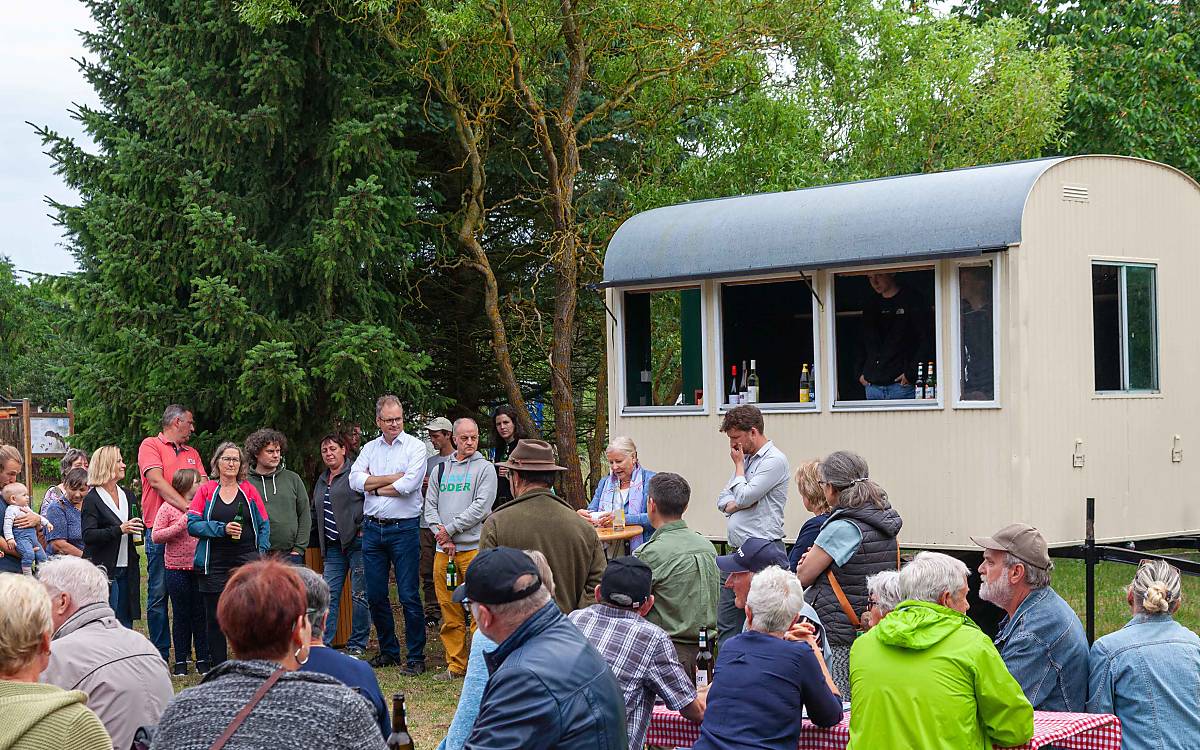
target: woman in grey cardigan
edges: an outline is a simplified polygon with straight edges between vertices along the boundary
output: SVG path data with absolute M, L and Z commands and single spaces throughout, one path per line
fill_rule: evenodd
M 262 750 L 286 747 L 292 750 L 380 750 L 384 745 L 370 704 L 355 692 L 328 675 L 295 671 L 307 660 L 311 629 L 306 612 L 306 592 L 299 576 L 292 567 L 273 559 L 245 564 L 232 575 L 221 597 L 218 609 L 218 620 L 237 659 L 224 662 L 206 675 L 201 684 L 177 694 L 163 714 L 152 744 L 152 749 L 206 750 L 223 734 L 266 682 L 271 684 L 224 746 L 226 750 Z

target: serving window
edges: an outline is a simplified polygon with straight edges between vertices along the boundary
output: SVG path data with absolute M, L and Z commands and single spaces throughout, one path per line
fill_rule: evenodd
M 624 292 L 622 301 L 624 340 L 625 407 L 659 407 L 682 406 L 695 407 L 703 403 L 703 347 L 701 290 L 698 286 L 688 288 Z
M 1151 265 L 1106 263 L 1098 262 L 1092 264 L 1092 281 L 1095 388 L 1096 392 L 1156 392 L 1159 388 L 1157 347 L 1156 268 Z
M 722 404 L 731 405 L 735 393 L 739 400 L 744 392 L 748 402 L 794 406 L 798 408 L 815 408 L 817 391 L 823 386 L 816 379 L 814 320 L 815 300 L 807 282 L 803 280 L 727 283 L 720 286 L 721 321 Z
M 836 402 L 879 403 L 909 406 L 915 401 L 936 404 L 940 395 L 942 375 L 934 359 L 936 339 L 936 275 L 932 266 L 835 274 L 833 280 Z

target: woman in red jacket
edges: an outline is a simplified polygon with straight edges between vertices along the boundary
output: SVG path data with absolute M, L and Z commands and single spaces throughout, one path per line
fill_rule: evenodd
M 209 469 L 218 479 L 208 481 L 200 487 L 188 510 L 188 532 L 198 539 L 193 567 L 200 573 L 199 590 L 205 606 L 207 638 L 211 665 L 215 667 L 227 658 L 227 644 L 217 620 L 217 604 L 232 572 L 243 564 L 259 559 L 270 548 L 269 525 L 265 506 L 257 490 L 247 481 L 248 463 L 241 447 L 227 440 L 216 449 Z

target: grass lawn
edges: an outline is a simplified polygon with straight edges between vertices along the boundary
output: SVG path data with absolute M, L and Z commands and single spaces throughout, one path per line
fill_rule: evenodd
M 450 683 L 437 682 L 432 677 L 444 668 L 445 663 L 441 643 L 436 633 L 428 631 L 427 660 L 429 671 L 420 677 L 401 676 L 396 667 L 380 669 L 376 672 L 390 708 L 391 694 L 402 690 L 406 696 L 409 729 L 417 746 L 426 749 L 435 747 L 444 736 L 453 716 L 462 683 L 458 681 Z M 1125 600 L 1124 587 L 1129 583 L 1135 570 L 1133 566 L 1114 563 L 1100 563 L 1096 572 L 1097 610 L 1096 617 L 1097 637 L 1118 630 L 1129 618 L 1129 610 Z M 1072 606 L 1082 619 L 1085 614 L 1084 601 L 1085 591 L 1083 562 L 1078 560 L 1056 560 L 1053 582 L 1054 587 Z M 1177 616 L 1178 621 L 1195 632 L 1200 630 L 1200 578 L 1184 576 L 1183 580 L 1185 604 Z M 174 679 L 178 690 L 198 683 L 198 676 Z M 47 486 L 35 488 L 35 503 L 40 503 Z M 1195 559 L 1200 553 L 1177 551 L 1168 553 Z M 402 628 L 403 617 L 396 611 L 397 628 Z M 145 633 L 145 620 L 135 623 L 138 629 Z

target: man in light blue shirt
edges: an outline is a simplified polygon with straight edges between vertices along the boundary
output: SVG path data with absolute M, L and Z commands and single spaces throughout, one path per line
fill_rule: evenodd
M 730 455 L 734 468 L 733 476 L 717 498 L 717 507 L 727 516 L 727 540 L 734 551 L 749 538 L 762 538 L 774 543 L 786 559 L 786 549 L 782 541 L 784 509 L 787 499 L 790 470 L 787 458 L 764 434 L 764 421 L 761 411 L 753 405 L 740 405 L 729 410 L 724 417 L 720 430 L 729 438 Z M 735 606 L 732 590 L 723 587 L 720 594 L 717 623 L 720 643 L 741 632 L 745 621 L 744 611 Z M 727 576 L 723 573 L 722 584 Z
M 380 653 L 370 662 L 373 667 L 394 665 L 400 662 L 400 653 L 388 591 L 389 572 L 394 566 L 399 598 L 404 611 L 407 656 L 403 674 L 416 675 L 424 672 L 425 625 L 419 591 L 419 564 L 420 554 L 419 521 L 422 510 L 421 490 L 425 474 L 427 454 L 423 442 L 405 433 L 402 405 L 395 395 L 386 395 L 377 400 L 376 423 L 383 434 L 365 445 L 351 468 L 349 486 L 365 495 L 362 544 L 368 602 L 379 640 Z

